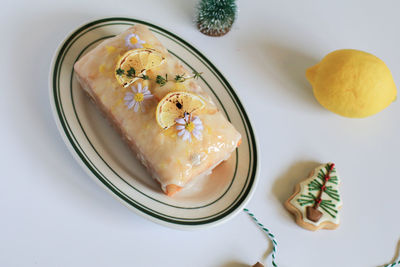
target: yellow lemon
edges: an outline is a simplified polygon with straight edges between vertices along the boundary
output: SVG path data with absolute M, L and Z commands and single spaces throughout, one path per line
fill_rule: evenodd
M 115 75 L 118 81 L 123 87 L 127 87 L 145 75 L 147 70 L 156 67 L 160 65 L 164 62 L 165 58 L 160 52 L 154 49 L 150 48 L 142 48 L 140 49 L 135 49 L 127 51 L 118 61 L 116 67 L 115 71 Z
M 204 99 L 198 95 L 192 93 L 186 92 L 179 92 L 175 91 L 167 94 L 158 104 L 156 111 L 156 119 L 158 123 L 163 129 L 167 129 L 172 126 L 176 123 L 176 119 L 184 117 L 185 113 L 193 114 L 193 112 L 200 110 L 205 107 L 206 103 Z
M 327 55 L 316 65 L 306 70 L 306 76 L 313 88 L 314 95 L 320 104 L 324 107 L 333 112 L 346 117 L 359 118 L 370 116 L 379 112 L 391 104 L 396 99 L 397 91 L 391 72 L 383 61 L 371 54 L 362 51 L 349 49 L 345 49 L 332 52 Z

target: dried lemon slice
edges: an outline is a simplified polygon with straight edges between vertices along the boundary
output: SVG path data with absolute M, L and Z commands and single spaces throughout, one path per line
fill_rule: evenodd
M 186 112 L 192 114 L 192 113 L 201 109 L 205 107 L 206 103 L 204 99 L 198 95 L 192 93 L 186 92 L 178 92 L 174 91 L 167 94 L 158 104 L 156 111 L 156 118 L 157 122 L 163 129 L 167 129 L 175 124 L 175 120 L 178 118 L 183 118 Z
M 145 75 L 147 70 L 156 67 L 160 65 L 164 62 L 165 58 L 160 52 L 154 49 L 150 48 L 141 48 L 127 51 L 119 60 L 116 66 L 115 75 L 118 81 L 123 87 L 127 87 Z

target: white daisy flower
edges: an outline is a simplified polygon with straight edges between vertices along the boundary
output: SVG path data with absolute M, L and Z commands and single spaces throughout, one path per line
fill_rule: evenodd
M 131 86 L 131 88 L 133 92 L 128 92 L 126 93 L 124 98 L 125 104 L 128 108 L 129 109 L 134 108 L 135 113 L 136 112 L 140 109 L 142 112 L 145 111 L 145 107 L 144 102 L 147 100 L 152 98 L 153 96 L 149 90 L 148 91 L 148 86 L 146 86 L 142 88 L 142 84 L 138 83 L 136 88 L 135 86 Z
M 184 118 L 179 118 L 175 120 L 177 123 L 176 129 L 179 131 L 177 136 L 182 136 L 182 140 L 186 141 L 188 139 L 190 143 L 192 134 L 196 139 L 200 140 L 203 127 L 202 123 L 199 117 L 197 116 L 192 117 L 190 113 L 185 113 Z
M 143 40 L 141 40 L 139 36 L 135 34 L 131 33 L 132 34 L 128 34 L 125 38 L 125 43 L 128 48 L 132 49 L 143 48 L 143 44 L 146 42 Z

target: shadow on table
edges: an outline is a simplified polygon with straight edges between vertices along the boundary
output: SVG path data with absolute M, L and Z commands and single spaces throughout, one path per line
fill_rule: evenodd
M 169 0 L 168 3 L 177 7 L 181 11 L 180 14 L 186 18 L 188 22 L 188 24 L 192 24 L 194 29 L 195 29 L 196 26 L 194 20 L 195 22 L 196 12 L 197 12 L 196 9 L 197 2 L 196 1 L 178 0 Z
M 382 267 L 391 266 L 395 266 L 397 262 L 399 265 L 400 263 L 400 239 L 397 244 L 396 251 L 395 249 L 395 254 L 390 262 L 386 264 L 379 266 Z M 392 265 L 393 264 L 395 265 Z
M 249 267 L 249 265 L 247 264 L 242 263 L 234 261 L 230 261 L 226 263 L 221 266 L 222 267 Z
M 288 90 L 297 97 L 304 101 L 316 103 L 313 95 L 312 88 L 310 84 L 305 77 L 305 73 L 308 68 L 316 64 L 319 60 L 304 52 L 289 46 L 277 43 L 269 42 L 264 44 L 264 53 L 268 59 L 268 61 L 276 70 L 275 74 L 284 79 L 287 86 L 281 88 Z
M 275 197 L 283 204 L 293 193 L 295 185 L 306 179 L 311 171 L 315 168 L 321 164 L 314 161 L 299 161 L 292 164 L 282 175 L 277 178 L 272 187 L 272 192 Z
M 318 63 L 319 59 L 308 52 L 303 51 L 296 47 L 296 44 L 289 44 L 277 38 L 275 39 L 258 39 L 253 36 L 239 36 L 236 41 L 240 51 L 246 54 L 243 64 L 246 69 L 251 69 L 251 74 L 248 75 L 263 77 L 268 76 L 268 80 L 273 81 L 280 86 L 267 86 L 262 90 L 275 90 L 272 95 L 278 95 L 283 98 L 299 100 L 308 105 L 321 111 L 321 107 L 316 100 L 313 95 L 312 87 L 305 77 L 305 73 L 308 68 Z M 279 88 L 279 92 L 275 91 Z M 250 43 L 248 40 L 252 40 Z

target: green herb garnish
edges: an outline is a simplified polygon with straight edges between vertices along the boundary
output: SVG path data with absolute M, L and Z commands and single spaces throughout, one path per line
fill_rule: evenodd
M 176 75 L 174 79 L 175 81 L 176 82 L 182 82 L 186 81 L 186 77 L 185 79 L 184 74 L 180 75 Z
M 119 68 L 116 70 L 116 74 L 120 76 L 122 76 L 125 72 L 123 69 Z
M 127 72 L 127 77 L 132 78 L 135 76 L 135 72 L 136 73 L 134 68 L 132 66 Z
M 197 78 L 201 77 L 202 73 L 203 74 L 202 72 L 198 72 L 194 70 L 193 72 L 193 76 L 191 76 L 195 79 L 199 79 Z
M 168 78 L 166 73 L 165 76 L 165 78 L 160 75 L 157 75 L 156 79 L 156 83 L 159 84 L 161 85 L 159 86 L 163 86 L 168 82 Z
M 133 78 L 136 77 L 145 80 L 150 80 L 150 76 L 143 74 L 140 76 L 135 76 L 136 72 L 134 68 L 132 66 L 125 74 L 125 70 L 124 70 L 120 68 L 116 69 L 116 74 L 119 76 L 125 75 L 129 78 Z M 189 76 L 185 77 L 185 74 L 179 74 L 175 75 L 174 80 L 175 82 L 180 83 L 187 81 L 185 80 L 193 79 L 197 79 L 203 74 L 194 70 L 192 76 Z M 168 82 L 168 74 L 165 74 L 165 77 L 161 76 L 162 75 L 157 75 L 155 81 L 158 84 L 162 87 L 163 86 Z

